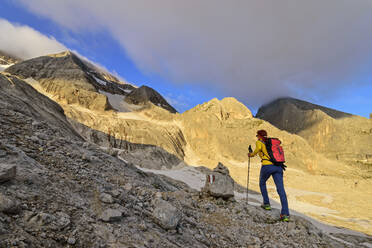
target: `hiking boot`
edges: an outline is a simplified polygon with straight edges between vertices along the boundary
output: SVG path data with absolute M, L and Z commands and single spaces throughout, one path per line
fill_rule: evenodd
M 262 208 L 265 210 L 269 210 L 267 211 L 271 210 L 271 206 L 268 204 L 262 204 L 261 207 Z
M 289 216 L 287 215 L 282 215 L 281 213 L 280 217 L 280 221 L 287 222 L 289 222 Z

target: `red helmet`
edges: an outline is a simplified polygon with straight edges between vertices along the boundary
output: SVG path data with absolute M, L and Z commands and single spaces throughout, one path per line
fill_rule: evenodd
M 257 132 L 257 136 L 267 137 L 267 132 L 264 130 L 258 130 Z

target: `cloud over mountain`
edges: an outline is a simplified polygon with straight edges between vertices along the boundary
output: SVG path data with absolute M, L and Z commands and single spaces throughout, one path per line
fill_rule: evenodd
M 57 53 L 63 51 L 68 49 L 53 37 L 49 37 L 28 26 L 15 24 L 8 21 L 0 18 L 0 49 L 6 52 L 23 59 L 28 59 L 34 57 L 53 53 Z
M 337 93 L 337 89 L 348 87 L 351 83 L 355 86 L 371 83 L 372 49 L 372 32 L 370 23 L 372 23 L 372 2 L 368 0 L 325 0 L 303 1 L 289 0 L 275 1 L 246 0 L 226 1 L 221 0 L 205 1 L 194 0 L 184 1 L 163 0 L 155 1 L 120 1 L 109 0 L 105 1 L 91 0 L 74 1 L 18 0 L 35 13 L 48 17 L 63 26 L 77 32 L 82 30 L 89 31 L 109 30 L 120 43 L 132 59 L 144 72 L 155 73 L 175 82 L 193 82 L 215 88 L 244 101 L 258 105 L 275 97 L 289 95 L 300 97 L 310 97 L 314 95 L 328 97 Z

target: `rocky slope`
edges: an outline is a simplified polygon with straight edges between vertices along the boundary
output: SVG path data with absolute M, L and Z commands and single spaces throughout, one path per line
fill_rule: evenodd
M 16 166 L 18 172 L 0 183 L 0 247 L 263 247 L 351 247 L 361 243 L 371 242 L 365 237 L 360 237 L 361 241 L 347 235 L 339 237 L 339 241 L 331 238 L 310 223 L 299 217 L 293 217 L 291 223 L 281 223 L 276 221 L 278 212 L 267 213 L 254 206 L 248 206 L 240 202 L 217 200 L 205 197 L 181 183 L 165 177 L 143 172 L 115 157 L 108 154 L 96 145 L 85 141 L 72 130 L 58 105 L 38 93 L 17 77 L 0 74 L 0 162 L 1 168 Z
M 315 151 L 319 152 L 331 159 L 345 161 L 356 166 L 360 166 L 372 172 L 372 122 L 366 118 L 355 116 L 332 109 L 291 98 L 285 98 L 276 100 L 260 108 L 256 117 L 267 121 L 279 128 L 286 131 L 297 134 L 305 138 Z

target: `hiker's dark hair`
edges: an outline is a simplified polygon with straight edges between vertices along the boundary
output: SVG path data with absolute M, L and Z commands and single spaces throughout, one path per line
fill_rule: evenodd
M 257 133 L 257 135 L 259 135 L 265 138 L 267 137 L 267 132 L 264 130 L 258 130 Z

